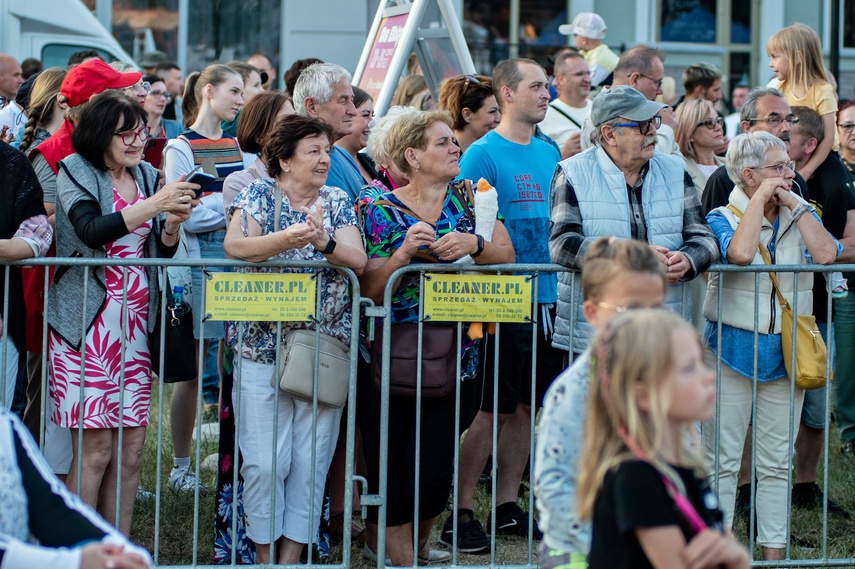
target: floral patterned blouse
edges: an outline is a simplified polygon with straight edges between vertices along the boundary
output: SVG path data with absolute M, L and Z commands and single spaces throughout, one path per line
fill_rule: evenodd
M 422 220 L 401 201 L 394 192 L 386 192 L 375 197 L 373 201 L 365 206 L 362 215 L 363 231 L 368 258 L 389 257 L 394 251 L 402 246 L 409 228 Z M 468 194 L 464 194 L 463 184 L 453 182 L 448 187 L 440 216 L 436 224 L 428 223 L 434 228 L 437 239 L 453 231 L 475 234 L 475 227 L 469 216 L 470 211 L 474 219 L 474 207 Z M 396 323 L 407 322 L 417 322 L 419 314 L 419 273 L 409 273 L 404 275 L 398 288 L 393 294 L 392 303 L 392 321 Z M 449 263 L 440 259 L 424 246 L 418 250 L 412 258 L 410 263 Z
M 350 285 L 347 278 L 336 271 L 328 269 L 321 272 L 319 291 L 321 302 L 320 329 L 323 333 L 349 344 L 352 324 Z M 252 218 L 262 227 L 262 236 L 274 232 L 275 200 L 274 191 L 279 191 L 276 182 L 265 179 L 257 179 L 241 191 L 229 207 L 229 216 L 239 213 L 243 232 L 246 237 L 248 219 Z M 243 343 L 240 349 L 241 357 L 261 363 L 275 364 L 277 322 L 252 322 L 244 323 L 231 322 L 228 327 L 227 340 L 229 347 L 236 349 L 239 329 L 243 323 Z M 334 238 L 337 230 L 345 227 L 357 225 L 353 203 L 344 191 L 336 187 L 324 186 L 319 189 L 319 203 L 323 208 L 323 223 L 328 234 Z M 326 261 L 323 255 L 310 244 L 300 249 L 290 249 L 271 257 L 270 261 L 302 261 L 307 260 Z M 306 221 L 306 214 L 292 209 L 288 198 L 283 192 L 281 205 L 280 230 Z M 314 322 L 283 322 L 281 327 L 282 339 L 290 330 L 303 328 L 315 330 Z M 293 272 L 314 273 L 311 269 L 279 269 L 268 267 L 249 268 L 248 272 L 271 273 L 276 272 L 289 273 Z

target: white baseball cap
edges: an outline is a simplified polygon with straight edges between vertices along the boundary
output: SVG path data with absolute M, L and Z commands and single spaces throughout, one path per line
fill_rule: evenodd
M 603 40 L 606 33 L 606 25 L 602 17 L 595 13 L 589 12 L 582 12 L 577 15 L 571 24 L 566 24 L 559 26 L 559 33 L 569 36 L 572 35 L 579 35 L 590 39 Z

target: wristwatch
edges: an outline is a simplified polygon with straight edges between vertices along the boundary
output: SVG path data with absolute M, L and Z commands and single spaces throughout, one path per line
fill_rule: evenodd
M 330 236 L 328 242 L 327 246 L 322 250 L 315 250 L 325 255 L 328 255 L 333 253 L 335 249 L 337 244 L 335 240 Z

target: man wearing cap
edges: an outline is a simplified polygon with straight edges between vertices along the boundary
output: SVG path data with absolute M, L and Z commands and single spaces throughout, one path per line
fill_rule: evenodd
M 148 75 L 156 74 L 155 72 L 156 68 L 159 64 L 168 62 L 169 58 L 165 52 L 159 50 L 155 50 L 150 52 L 145 52 L 139 62 L 139 64 L 143 71 L 143 74 Z
M 562 160 L 581 152 L 581 142 L 582 126 L 590 111 L 592 102 L 589 98 L 591 87 L 591 75 L 588 64 L 579 53 L 568 49 L 559 53 L 555 61 L 553 80 L 557 93 L 557 98 L 550 102 L 545 118 L 539 125 L 542 131 L 556 142 L 560 149 Z
M 574 269 L 581 269 L 589 246 L 597 237 L 608 236 L 635 239 L 649 243 L 666 270 L 671 285 L 666 295 L 666 304 L 679 313 L 690 315 L 690 307 L 682 304 L 684 283 L 698 276 L 720 257 L 718 245 L 703 215 L 695 187 L 681 159 L 654 152 L 657 141 L 656 132 L 661 123 L 660 111 L 667 106 L 649 100 L 640 92 L 630 87 L 618 86 L 598 94 L 592 105 L 591 119 L 595 127 L 593 138 L 596 146 L 559 163 L 552 181 L 550 198 L 551 208 L 551 228 L 549 245 L 552 262 Z M 555 346 L 580 354 L 587 346 L 592 332 L 582 313 L 580 287 L 575 287 L 575 299 L 571 297 L 572 274 L 563 272 L 559 277 L 559 297 L 554 339 Z M 575 327 L 570 329 L 571 312 L 576 306 Z
M 572 23 L 559 26 L 559 32 L 564 35 L 573 35 L 575 45 L 590 66 L 592 86 L 607 85 L 612 84 L 612 74 L 618 62 L 618 57 L 603 41 L 607 30 L 604 20 L 598 14 L 590 12 L 582 12 L 575 17 Z
M 121 73 L 99 59 L 94 59 L 73 67 L 67 74 L 61 85 L 60 94 L 69 107 L 64 123 L 54 134 L 29 153 L 29 158 L 44 193 L 43 204 L 48 216 L 52 219 L 55 212 L 57 163 L 74 152 L 71 140 L 74 124 L 81 111 L 90 98 L 108 89 L 121 89 L 135 84 L 143 77 L 140 72 Z M 44 288 L 44 266 L 25 269 L 23 273 L 27 319 L 26 344 L 27 350 L 28 400 L 24 418 L 28 428 L 38 427 L 40 421 L 42 348 Z M 49 464 L 57 471 L 67 470 L 71 458 L 69 447 L 65 464 L 59 464 L 46 452 Z M 46 438 L 47 446 L 51 442 Z

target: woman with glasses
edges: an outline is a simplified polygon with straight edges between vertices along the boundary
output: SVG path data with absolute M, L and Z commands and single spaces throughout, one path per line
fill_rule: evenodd
M 474 142 L 498 126 L 501 119 L 501 113 L 492 89 L 492 80 L 488 77 L 481 75 L 460 75 L 445 80 L 440 87 L 439 98 L 439 108 L 451 114 L 454 134 L 462 153 Z
M 173 139 L 180 135 L 182 128 L 178 121 L 163 118 L 164 111 L 172 98 L 167 89 L 164 80 L 158 76 L 152 75 L 143 77 L 143 82 L 150 84 L 150 90 L 147 95 L 143 106 L 148 114 L 147 124 L 151 138 L 162 138 Z
M 753 406 L 753 391 L 756 382 L 756 401 L 754 425 L 756 466 L 750 477 L 756 478 L 757 541 L 762 547 L 763 559 L 780 559 L 787 544 L 787 506 L 790 489 L 788 478 L 791 466 L 792 439 L 798 431 L 804 392 L 796 386 L 791 402 L 791 385 L 784 363 L 781 334 L 781 308 L 763 257 L 766 252 L 774 264 L 832 264 L 843 248 L 824 228 L 813 207 L 791 191 L 795 172 L 784 142 L 767 132 L 758 131 L 740 135 L 730 143 L 726 158 L 727 173 L 735 184 L 727 206 L 714 209 L 706 217 L 719 243 L 722 260 L 732 265 L 758 265 L 760 273 L 710 273 L 704 312 L 707 321 L 704 330 L 711 365 L 716 357 L 721 359 L 720 394 L 720 416 L 704 426 L 707 465 L 718 465 L 719 494 L 728 527 L 732 522 L 740 461 Z M 778 288 L 785 300 L 801 314 L 811 314 L 813 273 L 800 272 L 795 279 L 790 273 L 777 273 Z M 755 344 L 755 310 L 758 318 Z M 717 331 L 721 321 L 721 342 Z M 718 304 L 719 290 L 724 301 Z
M 122 88 L 120 92 L 135 100 L 141 105 L 145 105 L 147 95 L 151 89 L 150 83 L 141 77 L 135 84 Z M 116 70 L 123 73 L 137 72 L 135 68 L 129 64 L 120 61 L 116 61 L 109 64 Z
M 686 161 L 686 170 L 691 176 L 700 198 L 708 178 L 724 163 L 724 159 L 717 155 L 725 140 L 723 129 L 723 120 L 718 114 L 710 101 L 703 99 L 688 99 L 679 106 L 676 112 L 677 127 L 675 129 L 675 138 Z
M 57 268 L 47 304 L 50 395 L 53 402 L 51 420 L 61 427 L 73 429 L 73 459 L 66 485 L 89 504 L 124 534 L 129 535 L 146 427 L 149 420 L 151 365 L 148 334 L 153 331 L 159 298 L 156 268 L 103 266 L 85 271 L 83 265 Z M 92 98 L 81 114 L 71 139 L 77 152 L 59 162 L 56 211 L 57 256 L 102 259 L 172 257 L 177 247 L 179 229 L 196 203 L 193 184 L 182 182 L 170 184 L 158 191 L 158 172 L 140 159 L 148 135 L 145 110 L 123 95 L 109 90 Z M 85 385 L 81 385 L 81 368 L 85 357 Z M 121 453 L 117 451 L 121 426 L 123 439 Z M 116 515 L 117 500 L 121 507 L 118 521 Z M 117 474 L 121 464 L 121 486 Z M 82 427 L 82 447 L 78 439 Z

